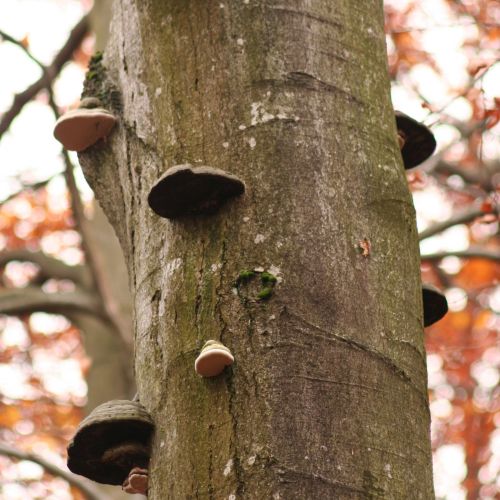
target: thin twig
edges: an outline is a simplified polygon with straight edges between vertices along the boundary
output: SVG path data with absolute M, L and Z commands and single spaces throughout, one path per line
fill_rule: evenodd
M 20 460 L 25 460 L 33 462 L 39 465 L 52 475 L 63 479 L 80 490 L 85 495 L 88 500 L 106 500 L 107 497 L 103 495 L 89 482 L 80 478 L 73 474 L 60 468 L 56 465 L 39 456 L 29 452 L 25 452 L 7 445 L 0 443 L 0 455 L 6 456 L 10 458 L 14 458 Z
M 419 233 L 419 239 L 420 241 L 435 235 L 453 226 L 470 222 L 484 214 L 483 209 L 474 207 L 473 208 L 466 210 L 454 215 L 448 219 L 444 221 L 435 224 L 424 230 Z
M 89 30 L 89 24 L 87 16 L 84 16 L 72 30 L 66 42 L 55 57 L 52 63 L 48 66 L 39 79 L 22 92 L 16 95 L 10 109 L 3 114 L 0 123 L 0 138 L 8 129 L 13 121 L 27 103 L 37 95 L 42 89 L 49 88 L 65 63 L 70 60 L 74 52 L 80 45 Z
M 44 180 L 32 183 L 21 183 L 21 188 L 18 190 L 12 193 L 5 198 L 0 201 L 0 205 L 4 204 L 16 197 L 27 190 L 31 190 L 35 191 L 44 187 L 55 177 L 62 174 L 62 172 L 58 172 Z
M 9 42 L 17 46 L 23 50 L 27 56 L 41 68 L 44 73 L 46 70 L 46 66 L 40 61 L 35 57 L 32 54 L 28 49 L 23 42 L 16 39 L 4 32 L 4 31 L 0 30 L 0 37 Z
M 431 110 L 429 114 L 425 117 L 423 121 L 425 122 L 431 117 L 435 115 L 439 115 L 441 113 L 449 106 L 460 97 L 464 97 L 473 87 L 477 82 L 481 81 L 492 68 L 495 67 L 498 62 L 494 62 L 481 73 L 470 80 L 466 88 L 454 96 L 446 103 L 436 110 Z M 427 124 L 428 127 L 431 127 L 440 120 L 437 118 L 433 123 Z
M 478 185 L 485 191 L 492 191 L 496 188 L 493 182 L 493 175 L 500 172 L 500 161 L 489 164 L 484 163 L 473 169 L 469 168 L 464 168 L 458 165 L 441 159 L 435 166 L 434 171 L 439 174 L 452 175 L 459 175 L 467 184 Z

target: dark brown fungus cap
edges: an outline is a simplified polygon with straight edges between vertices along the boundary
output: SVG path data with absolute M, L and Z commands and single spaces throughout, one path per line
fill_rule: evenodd
M 80 424 L 73 439 L 68 446 L 68 467 L 72 472 L 86 477 L 94 481 L 105 484 L 121 485 L 133 467 L 148 468 L 150 441 L 154 426 L 152 419 L 143 406 L 139 402 L 124 400 L 114 400 L 105 403 L 94 409 Z
M 424 326 L 427 327 L 442 319 L 448 311 L 448 304 L 445 295 L 435 287 L 429 284 L 423 284 L 422 287 L 424 318 Z
M 148 202 L 153 211 L 161 217 L 173 219 L 183 216 L 213 213 L 222 205 L 231 198 L 242 194 L 245 189 L 244 183 L 236 177 L 221 170 L 205 166 L 195 167 L 187 164 L 175 166 L 167 170 L 152 188 L 148 197 Z
M 91 146 L 101 139 L 108 136 L 117 121 L 113 114 L 102 108 L 92 107 L 89 108 L 83 107 L 69 111 L 59 118 L 56 123 L 54 129 L 54 136 L 67 150 L 80 152 Z M 92 102 L 83 104 L 93 106 Z
M 400 111 L 395 111 L 398 134 L 404 142 L 401 149 L 405 169 L 410 169 L 422 163 L 432 155 L 436 147 L 436 141 L 433 134 L 427 127 Z

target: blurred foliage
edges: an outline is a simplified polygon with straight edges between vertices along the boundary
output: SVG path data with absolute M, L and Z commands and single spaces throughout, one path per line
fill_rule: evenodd
M 433 190 L 442 193 L 441 200 L 430 200 L 429 213 L 438 212 L 441 201 L 448 205 L 452 214 L 477 211 L 483 212 L 460 226 L 460 237 L 470 247 L 488 249 L 499 255 L 498 222 L 500 171 L 499 163 L 500 75 L 499 67 L 500 43 L 500 3 L 496 1 L 474 0 L 450 0 L 440 2 L 386 1 L 386 30 L 388 34 L 389 68 L 394 86 L 404 87 L 408 96 L 426 112 L 421 115 L 427 124 L 432 125 L 440 144 L 436 155 L 420 169 L 407 175 L 416 199 Z M 432 420 L 432 442 L 435 453 L 436 494 L 438 498 L 494 499 L 500 497 L 500 389 L 499 385 L 500 351 L 499 339 L 500 313 L 499 261 L 480 259 L 458 259 L 452 256 L 422 263 L 422 279 L 445 289 L 451 310 L 444 319 L 424 332 L 428 354 L 429 384 Z M 457 232 L 434 236 L 436 251 L 447 250 L 453 253 L 453 237 L 458 238 Z M 496 76 L 485 89 L 484 82 L 494 71 Z M 437 94 L 429 85 L 429 80 L 439 86 Z M 454 52 L 448 47 L 455 42 Z M 422 245 L 433 246 L 424 240 Z M 447 142 L 439 141 L 442 136 Z
M 0 442 L 40 455 L 65 468 L 65 448 L 82 416 L 81 408 L 85 401 L 85 389 L 84 377 L 90 362 L 83 349 L 79 331 L 61 316 L 34 312 L 17 317 L 0 316 Z M 20 248 L 36 251 L 44 249 L 46 253 L 64 257 L 71 261 L 82 259 L 78 235 L 73 228 L 72 218 L 64 192 L 62 199 L 50 194 L 45 187 L 33 192 L 26 191 L 1 206 L 0 213 L 1 247 L 3 252 Z M 65 481 L 50 476 L 41 467 L 22 461 L 15 464 L 8 458 L 0 456 L 1 498 L 84 498 L 73 493 Z M 16 287 L 26 287 L 38 280 L 39 270 L 33 263 L 10 261 L 0 272 L 0 292 Z M 68 289 L 71 284 L 50 279 L 38 284 L 48 293 Z

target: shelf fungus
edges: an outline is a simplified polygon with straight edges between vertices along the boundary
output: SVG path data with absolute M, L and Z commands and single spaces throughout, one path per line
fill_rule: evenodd
M 233 364 L 234 358 L 229 349 L 220 342 L 213 340 L 209 340 L 205 344 L 195 362 L 195 371 L 200 375 L 204 377 L 213 377 L 219 375 L 223 371 L 225 367 Z
M 122 486 L 123 491 L 130 494 L 141 494 L 146 495 L 148 490 L 148 470 L 137 467 L 132 469 L 123 483 Z
M 79 425 L 75 435 L 68 446 L 68 467 L 73 473 L 81 475 L 99 483 L 117 485 L 122 485 L 123 489 L 129 492 L 142 492 L 147 489 L 147 470 L 150 454 L 150 441 L 154 428 L 153 422 L 147 411 L 138 401 L 118 400 L 112 400 L 98 406 Z
M 443 318 L 448 311 L 448 304 L 445 295 L 435 287 L 429 284 L 423 284 L 422 287 L 424 318 L 424 327 L 428 327 Z
M 164 173 L 152 188 L 148 197 L 148 202 L 152 210 L 161 217 L 172 219 L 184 216 L 192 215 L 209 214 L 214 212 L 222 205 L 231 198 L 243 194 L 245 187 L 244 183 L 235 176 L 227 173 L 222 170 L 205 166 L 197 167 L 187 164 L 172 167 Z
M 67 150 L 80 152 L 88 148 L 100 140 L 108 136 L 117 121 L 114 115 L 102 107 L 100 101 L 96 98 L 89 97 L 82 100 L 79 108 L 67 112 L 58 119 L 55 125 L 54 132 L 54 136 Z
M 400 111 L 395 112 L 398 135 L 398 141 L 403 159 L 405 169 L 410 169 L 420 164 L 429 158 L 433 153 L 436 147 L 436 141 L 433 134 L 427 127 Z

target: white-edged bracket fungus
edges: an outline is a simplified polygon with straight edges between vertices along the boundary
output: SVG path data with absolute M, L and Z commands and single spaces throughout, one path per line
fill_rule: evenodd
M 442 292 L 432 285 L 428 284 L 423 284 L 422 287 L 423 304 L 424 316 L 424 327 L 428 327 L 443 318 L 448 311 L 448 305 L 446 297 Z
M 405 169 L 410 169 L 422 163 L 432 155 L 436 147 L 436 141 L 433 134 L 427 127 L 400 111 L 396 111 L 395 114 L 398 133 L 398 141 L 403 159 Z
M 100 101 L 96 98 L 86 98 L 82 100 L 79 108 L 67 112 L 58 119 L 54 128 L 54 136 L 67 150 L 80 152 L 91 146 L 101 139 L 108 136 L 117 121 L 114 115 L 102 107 Z
M 233 364 L 234 358 L 229 349 L 220 342 L 213 340 L 209 340 L 205 344 L 195 362 L 195 371 L 200 375 L 204 377 L 213 377 L 219 375 L 223 371 L 225 367 Z
M 152 210 L 158 215 L 165 218 L 173 219 L 183 216 L 213 213 L 222 205 L 231 198 L 242 194 L 245 189 L 244 183 L 235 176 L 227 173 L 222 170 L 206 166 L 194 166 L 185 164 L 172 167 L 165 172 L 155 184 L 149 193 L 148 202 Z
M 154 423 L 145 408 L 138 401 L 118 400 L 112 400 L 98 406 L 80 423 L 74 436 L 67 449 L 68 455 L 68 467 L 73 473 L 81 475 L 99 483 L 117 485 L 124 485 L 130 474 L 134 469 L 147 470 L 150 454 L 150 441 L 154 428 Z

